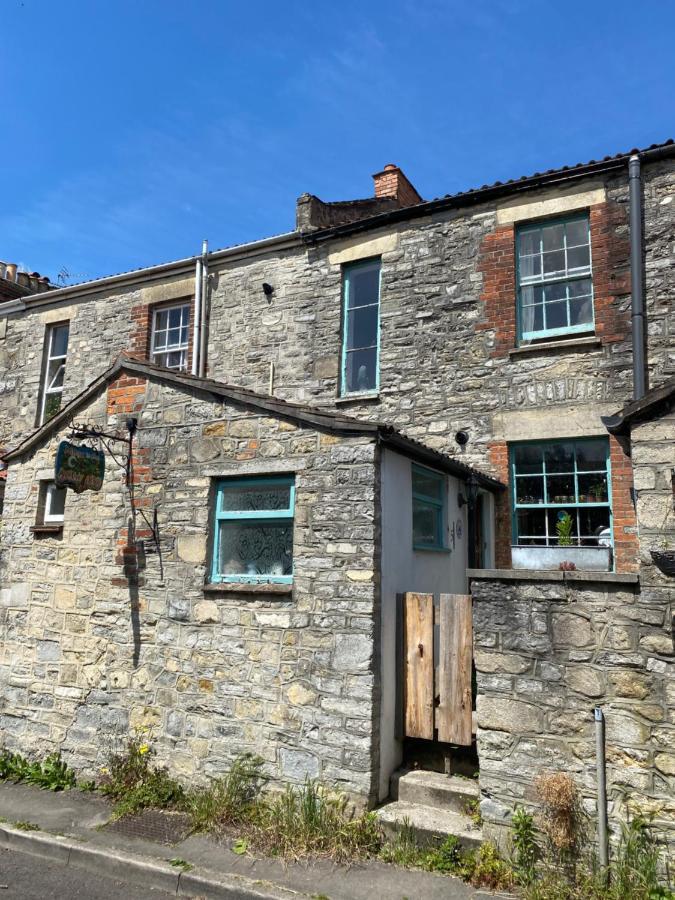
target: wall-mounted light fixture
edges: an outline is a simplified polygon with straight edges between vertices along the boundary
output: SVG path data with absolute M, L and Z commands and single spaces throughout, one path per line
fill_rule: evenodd
M 458 445 L 463 446 L 467 444 L 469 439 L 468 432 L 464 431 L 465 430 L 461 430 L 455 433 L 454 439 Z
M 458 496 L 458 505 L 461 509 L 465 504 L 470 510 L 475 507 L 479 490 L 479 482 L 475 475 L 470 475 L 465 483 L 465 489 L 466 497 L 461 492 Z
M 265 281 L 262 285 L 263 291 L 265 295 L 269 300 L 274 291 L 274 287 L 270 284 Z

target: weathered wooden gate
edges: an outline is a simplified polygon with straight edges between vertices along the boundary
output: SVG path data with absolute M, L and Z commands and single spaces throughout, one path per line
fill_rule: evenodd
M 400 736 L 421 738 L 467 746 L 472 743 L 472 624 L 471 599 L 469 595 L 441 594 L 438 605 L 434 604 L 434 594 L 407 593 L 398 595 L 399 679 L 398 702 L 399 714 L 398 731 Z M 438 626 L 435 641 L 434 625 Z

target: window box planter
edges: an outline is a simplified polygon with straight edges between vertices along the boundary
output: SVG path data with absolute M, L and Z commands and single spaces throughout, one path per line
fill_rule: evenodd
M 653 562 L 660 571 L 667 576 L 671 577 L 675 577 L 675 551 L 671 550 L 656 551 L 652 550 L 650 554 Z
M 517 569 L 542 570 L 557 570 L 562 562 L 570 562 L 575 564 L 577 570 L 584 571 L 610 571 L 612 560 L 610 547 L 577 546 L 512 546 L 512 568 Z

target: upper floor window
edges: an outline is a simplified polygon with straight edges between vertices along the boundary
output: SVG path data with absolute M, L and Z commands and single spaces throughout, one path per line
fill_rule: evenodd
M 593 294 L 589 219 L 587 213 L 573 218 L 520 227 L 517 233 L 517 277 L 519 338 L 526 341 L 594 330 Z
M 61 407 L 69 334 L 69 322 L 49 326 L 46 333 L 45 344 L 45 356 L 39 410 L 39 425 L 43 424 L 55 415 Z
M 212 573 L 212 581 L 291 583 L 293 574 L 293 528 L 295 489 L 293 477 L 260 476 L 241 479 L 226 479 L 218 482 L 217 487 Z
M 342 348 L 341 395 L 376 391 L 379 386 L 379 337 L 380 259 L 346 265 L 343 270 L 343 300 L 344 314 Z
M 604 438 L 542 443 L 524 443 L 511 446 L 512 489 L 515 543 L 521 545 L 566 546 L 611 546 L 611 501 L 609 471 L 609 444 Z
M 446 497 L 447 493 L 445 476 L 432 470 L 413 464 L 412 469 L 413 536 L 413 549 L 440 550 L 445 548 Z
M 166 307 L 161 307 L 154 310 L 153 316 L 151 338 L 151 358 L 154 363 L 172 369 L 187 370 L 188 360 L 190 303 Z

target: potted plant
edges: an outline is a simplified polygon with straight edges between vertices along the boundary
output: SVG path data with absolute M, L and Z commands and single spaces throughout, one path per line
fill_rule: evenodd
M 556 532 L 558 539 L 558 546 L 571 546 L 573 542 L 572 538 L 573 520 L 571 516 L 568 512 L 565 511 L 558 514 L 558 519 L 556 523 Z

